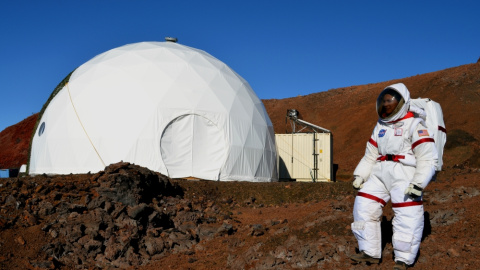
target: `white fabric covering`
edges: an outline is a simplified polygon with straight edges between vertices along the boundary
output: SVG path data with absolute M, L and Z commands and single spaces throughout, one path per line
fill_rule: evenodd
M 203 51 L 172 42 L 143 42 L 122 46 L 98 55 L 81 66 L 73 72 L 67 85 L 52 99 L 41 118 L 32 143 L 29 170 L 29 174 L 60 174 L 96 172 L 104 169 L 107 165 L 121 161 L 133 163 L 175 178 L 190 177 L 212 180 L 272 181 L 277 179 L 276 154 L 273 127 L 262 103 L 245 80 L 222 62 Z M 43 134 L 39 130 L 43 122 L 44 126 Z

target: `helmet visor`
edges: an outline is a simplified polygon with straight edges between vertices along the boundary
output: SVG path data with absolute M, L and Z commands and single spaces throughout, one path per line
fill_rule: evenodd
M 381 119 L 387 120 L 393 117 L 400 109 L 404 105 L 404 100 L 402 96 L 398 92 L 393 89 L 384 89 L 377 99 L 377 110 L 378 114 Z

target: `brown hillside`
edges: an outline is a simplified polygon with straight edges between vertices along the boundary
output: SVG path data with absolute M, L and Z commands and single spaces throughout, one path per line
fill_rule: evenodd
M 337 179 L 341 180 L 350 176 L 359 160 L 363 156 L 366 143 L 370 136 L 377 119 L 375 104 L 378 94 L 387 86 L 395 83 L 402 82 L 407 86 L 411 93 L 411 98 L 428 97 L 442 105 L 447 132 L 447 142 L 452 139 L 456 140 L 458 136 L 463 136 L 480 140 L 480 109 L 480 63 L 476 63 L 397 80 L 365 85 L 346 87 L 308 95 L 278 100 L 274 99 L 264 100 L 264 104 L 271 119 L 276 133 L 285 133 L 285 119 L 287 109 L 297 109 L 304 120 L 332 131 L 334 140 L 334 163 L 339 165 Z M 448 148 L 444 156 L 444 166 L 451 166 L 471 158 L 473 151 L 468 151 L 459 156 Z
M 32 132 L 36 123 L 38 117 L 38 113 L 30 116 L 22 121 L 3 130 L 0 134 L 0 168 L 2 169 L 19 168 L 22 164 L 26 164 L 28 160 L 28 156 L 29 146 L 31 138 Z

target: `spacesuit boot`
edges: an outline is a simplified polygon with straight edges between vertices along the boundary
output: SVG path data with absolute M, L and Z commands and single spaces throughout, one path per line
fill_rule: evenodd
M 360 253 L 355 254 L 349 257 L 354 261 L 357 262 L 363 262 L 377 264 L 380 262 L 380 259 L 376 258 L 374 258 L 365 253 L 366 252 L 361 251 Z
M 407 270 L 408 267 L 407 264 L 401 261 L 396 261 L 394 266 L 393 269 L 394 270 Z

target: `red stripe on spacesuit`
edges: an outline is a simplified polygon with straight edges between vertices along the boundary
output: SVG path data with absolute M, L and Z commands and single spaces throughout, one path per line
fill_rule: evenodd
M 403 118 L 396 120 L 388 122 L 389 123 L 394 123 L 410 118 L 414 117 L 414 116 L 413 112 L 411 112 L 409 111 Z
M 447 133 L 447 132 L 446 128 L 442 127 L 443 126 L 438 126 L 438 130 L 443 131 L 441 132 Z
M 378 145 L 376 141 L 374 141 L 371 137 L 368 142 L 370 143 L 374 146 L 378 148 Z
M 392 203 L 392 207 L 396 207 L 396 208 L 400 207 L 404 207 L 413 206 L 422 205 L 423 203 L 423 201 L 414 201 L 410 202 L 394 203 Z
M 424 138 L 419 140 L 418 140 L 412 144 L 412 150 L 417 146 L 422 143 L 429 142 L 435 142 L 433 138 Z
M 381 156 L 377 158 L 377 161 L 389 161 L 400 162 L 400 159 L 404 159 L 406 157 L 403 155 L 384 155 L 386 156 Z
M 386 205 L 386 202 L 382 199 L 372 195 L 366 193 L 360 192 L 358 192 L 357 196 L 365 197 L 366 198 L 376 201 L 380 203 L 384 206 Z

